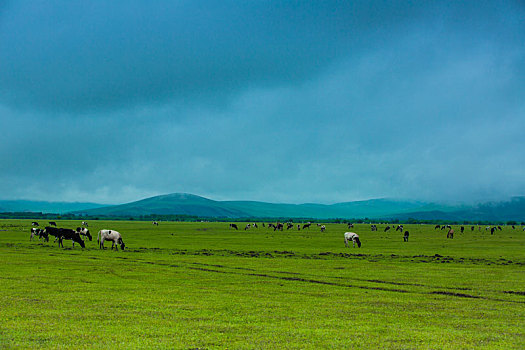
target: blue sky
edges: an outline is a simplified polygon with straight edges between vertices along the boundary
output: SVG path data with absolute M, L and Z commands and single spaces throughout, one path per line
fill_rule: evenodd
M 249 200 L 295 203 L 330 203 L 385 197 L 437 201 L 467 202 L 504 199 L 525 194 L 525 4 L 521 1 L 322 1 L 4 1 L 0 3 L 0 170 L 0 198 L 110 203 L 115 204 L 173 192 L 187 192 L 219 200 Z

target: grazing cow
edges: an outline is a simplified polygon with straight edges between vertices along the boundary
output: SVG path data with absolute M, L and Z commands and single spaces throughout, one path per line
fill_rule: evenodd
M 287 223 L 287 229 L 288 231 L 291 227 L 292 229 L 294 225 L 291 223 Z
M 31 241 L 36 237 L 34 236 L 39 236 L 40 238 L 40 233 L 41 229 L 37 228 L 31 228 L 30 242 Z
M 57 226 L 56 223 L 57 222 L 51 221 L 50 220 L 49 225 L 52 226 L 56 227 Z
M 345 246 L 348 247 L 349 247 L 349 242 L 350 240 L 354 243 L 353 244 L 354 249 L 355 247 L 356 242 L 359 248 L 361 247 L 361 243 L 359 237 L 356 233 L 352 232 L 347 232 L 345 233 L 344 234 L 344 238 Z
M 51 227 L 49 226 L 45 228 L 45 233 L 50 235 L 55 236 L 55 243 L 58 238 L 58 246 L 64 248 L 63 243 L 63 239 L 72 240 L 74 248 L 74 242 L 79 243 L 82 248 L 86 248 L 84 242 L 81 238 L 79 233 L 71 229 Z
M 44 229 L 36 228 L 31 228 L 31 233 L 30 240 L 34 240 L 32 239 L 36 236 L 38 236 L 38 239 L 41 240 L 48 242 L 49 240 L 48 235 L 45 231 Z
M 97 239 L 99 246 L 100 249 L 105 249 L 104 246 L 104 241 L 112 241 L 112 250 L 114 246 L 117 251 L 118 251 L 118 245 L 120 245 L 122 250 L 123 250 L 125 249 L 125 245 L 122 239 L 121 235 L 118 231 L 112 230 L 103 229 L 98 232 Z
M 326 230 L 326 226 L 325 225 L 321 225 L 320 230 L 321 228 L 321 232 L 324 232 Z
M 90 234 L 89 230 L 86 228 L 77 227 L 76 230 L 80 235 L 88 238 L 90 242 L 91 240 L 92 242 L 92 236 Z
M 302 229 L 301 228 L 300 224 L 297 224 L 297 229 L 298 231 Z
M 86 221 L 82 221 L 82 224 L 80 225 L 88 227 L 88 223 Z
M 277 223 L 277 225 L 273 225 L 274 229 L 274 231 L 278 230 L 283 231 L 284 225 L 281 223 Z
M 234 228 L 234 229 L 238 230 L 238 226 L 236 224 L 232 223 L 230 223 L 229 226 L 230 228 Z
M 396 231 L 404 232 L 403 231 L 403 225 L 398 225 L 396 229 Z
M 404 232 L 404 234 L 403 238 L 404 242 L 408 242 L 409 235 L 409 231 L 408 230 Z
M 252 225 L 248 224 L 245 226 L 245 230 L 249 229 L 251 226 Z
M 309 229 L 311 225 L 311 223 L 309 222 L 305 224 L 304 224 L 302 228 L 304 229 L 307 228 Z
M 34 221 L 33 221 L 31 225 L 34 226 L 39 226 L 38 222 Z
M 449 238 L 453 239 L 454 230 L 452 229 L 450 229 L 447 234 L 447 239 Z
M 387 226 L 384 230 L 384 232 L 388 232 L 386 231 L 390 230 L 390 226 Z
M 153 223 L 152 224 L 156 226 L 160 225 L 159 224 L 157 221 L 153 221 Z
M 491 227 L 491 235 L 493 235 L 495 230 L 497 229 L 495 227 Z
M 372 226 L 371 224 L 371 231 L 377 231 L 377 227 L 374 223 Z
M 258 227 L 257 223 L 253 223 L 252 226 L 254 228 L 258 228 Z
M 348 223 L 348 229 L 354 228 L 354 227 L 353 223 Z
M 461 233 L 464 233 L 465 228 L 463 227 L 465 226 L 461 226 L 460 229 Z
M 80 233 L 71 229 L 61 228 L 60 227 L 61 234 L 59 240 L 59 246 L 63 246 L 61 247 L 64 248 L 63 243 L 63 239 L 67 239 L 72 241 L 72 246 L 74 247 L 75 242 L 80 244 L 81 248 L 85 248 L 85 244 L 81 237 L 80 238 Z
M 436 229 L 438 229 L 442 227 L 440 225 L 436 225 L 435 228 Z
M 475 227 L 473 226 L 471 226 L 471 231 L 474 231 Z

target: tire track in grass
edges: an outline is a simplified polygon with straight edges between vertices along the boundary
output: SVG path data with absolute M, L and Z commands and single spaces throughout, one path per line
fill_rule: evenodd
M 492 301 L 525 304 L 525 301 L 514 300 L 510 300 L 460 293 L 446 291 L 434 290 L 427 292 L 412 291 L 403 289 L 365 286 L 343 283 L 333 282 L 316 279 L 297 277 L 279 276 L 266 273 L 260 273 L 233 271 L 219 270 L 220 269 L 230 269 L 243 270 L 246 268 L 230 267 L 222 265 L 215 265 L 199 263 L 191 263 L 173 264 L 139 260 L 134 260 L 136 262 L 173 268 L 184 268 L 192 270 L 222 274 L 258 277 L 274 279 L 284 281 L 324 285 L 337 287 L 363 289 L 364 290 L 372 290 L 388 292 L 425 295 L 438 295 L 450 297 L 454 297 L 476 299 Z M 376 280 L 362 280 L 373 283 L 390 283 L 395 284 L 395 282 L 391 282 Z M 421 285 L 421 287 L 431 288 L 454 289 L 449 287 L 436 287 Z M 187 265 L 198 265 L 214 267 L 215 269 L 205 267 L 189 266 Z M 407 284 L 405 285 L 414 285 L 419 286 L 416 284 Z

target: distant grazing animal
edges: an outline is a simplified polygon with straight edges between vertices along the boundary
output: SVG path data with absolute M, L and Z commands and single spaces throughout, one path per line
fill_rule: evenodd
M 86 228 L 77 227 L 76 230 L 80 235 L 88 238 L 90 242 L 91 240 L 92 242 L 92 236 L 90 234 L 89 230 Z
M 31 225 L 34 226 L 39 226 L 38 222 L 34 221 L 33 221 Z
M 301 228 L 300 224 L 297 224 L 297 230 L 301 230 Z
M 82 221 L 82 224 L 80 225 L 88 227 L 88 223 L 86 221 Z
M 409 235 L 409 231 L 407 231 L 409 230 L 405 231 L 404 236 L 403 235 L 404 242 L 408 242 Z
M 377 227 L 374 223 L 372 226 L 371 224 L 371 231 L 377 231 Z
M 245 230 L 249 229 L 251 226 L 252 225 L 248 224 L 245 226 Z
M 475 227 L 473 226 L 471 226 L 471 231 L 474 231 Z
M 359 237 L 356 233 L 352 232 L 347 232 L 345 233 L 344 234 L 344 238 L 345 246 L 348 247 L 349 247 L 349 241 L 351 241 L 353 242 L 353 246 L 355 249 L 355 246 L 356 242 L 359 248 L 361 247 L 361 243 Z
M 39 238 L 39 240 L 42 236 L 41 232 L 45 230 L 38 228 L 31 228 L 30 242 L 31 241 L 36 237 L 34 236 L 38 236 Z
M 304 224 L 302 228 L 304 229 L 307 228 L 309 229 L 311 225 L 311 223 L 309 222 L 305 224 Z
M 436 229 L 438 229 L 442 227 L 440 225 L 436 225 L 435 228 Z
M 493 235 L 495 230 L 497 229 L 495 227 L 491 227 L 491 235 Z
M 325 225 L 321 225 L 320 230 L 321 228 L 321 232 L 324 232 L 326 230 L 326 226 Z
M 354 227 L 353 223 L 348 223 L 348 228 L 351 229 L 349 228 L 354 228 Z
M 281 223 L 277 223 L 277 224 L 272 227 L 274 227 L 274 231 L 278 230 L 283 231 L 283 229 L 284 225 Z
M 117 251 L 118 251 L 118 245 L 120 245 L 122 250 L 123 250 L 125 249 L 125 245 L 122 239 L 121 235 L 118 231 L 112 230 L 103 229 L 98 232 L 97 239 L 99 246 L 100 249 L 105 249 L 104 246 L 104 241 L 112 241 L 112 250 L 114 246 Z
M 461 226 L 460 229 L 461 233 L 464 233 L 464 228 L 465 230 L 464 226 Z
M 71 229 L 63 228 L 58 228 L 49 226 L 45 228 L 46 233 L 50 235 L 55 236 L 55 243 L 58 238 L 58 245 L 63 248 L 63 239 L 67 239 L 73 241 L 73 248 L 75 242 L 80 244 L 81 248 L 85 248 L 84 242 L 81 238 L 79 233 Z
M 453 239 L 454 231 L 453 229 L 450 229 L 447 234 L 447 238 L 449 238 Z
M 396 229 L 396 231 L 404 232 L 403 231 L 403 225 L 398 225 Z
M 288 231 L 291 227 L 292 229 L 294 225 L 291 223 L 287 223 L 287 229 Z
M 63 240 L 65 239 L 73 241 L 72 242 L 72 246 L 74 247 L 75 242 L 80 244 L 81 248 L 85 248 L 85 244 L 81 237 L 80 238 L 80 233 L 71 229 L 62 228 L 58 229 L 61 231 L 61 235 L 59 239 L 59 246 L 63 246 L 61 247 L 64 248 L 63 244 Z
M 388 227 L 385 227 L 384 232 L 388 232 L 386 231 L 390 230 L 390 226 L 386 226 Z
M 252 227 L 257 228 L 258 228 L 258 227 L 257 223 L 253 223 L 252 226 Z
M 30 240 L 34 240 L 32 239 L 36 237 L 34 236 L 38 236 L 38 239 L 41 240 L 48 242 L 49 240 L 48 234 L 46 233 L 44 229 L 36 228 L 31 228 L 31 233 Z
M 238 226 L 236 224 L 232 223 L 230 223 L 229 226 L 230 228 L 234 228 L 234 229 L 238 230 Z
M 160 225 L 159 224 L 157 221 L 153 221 L 153 223 L 152 224 L 156 226 Z
M 57 226 L 56 222 L 52 221 L 50 221 L 49 224 L 51 226 L 55 226 L 56 227 Z

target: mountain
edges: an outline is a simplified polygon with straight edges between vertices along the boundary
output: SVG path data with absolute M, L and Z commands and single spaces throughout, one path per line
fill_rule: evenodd
M 256 217 L 263 218 L 312 218 L 325 219 L 342 218 L 351 219 L 368 218 L 397 219 L 442 220 L 461 221 L 465 220 L 488 221 L 506 221 L 510 220 L 525 221 L 525 197 L 517 197 L 508 202 L 485 203 L 476 205 L 447 205 L 417 201 L 382 199 L 348 202 L 327 205 L 310 203 L 300 204 L 281 204 L 252 201 L 217 201 L 190 194 L 175 193 L 148 198 L 126 204 L 76 211 L 77 214 L 96 216 L 129 216 L 162 215 L 189 215 L 203 217 L 242 218 Z
M 0 212 L 31 212 L 54 213 L 65 213 L 79 210 L 103 207 L 105 205 L 93 203 L 67 202 L 52 202 L 40 201 L 18 200 L 0 200 Z
M 252 201 L 217 201 L 186 193 L 176 193 L 152 197 L 129 203 L 118 205 L 105 206 L 93 203 L 35 202 L 29 201 L 0 201 L 0 212 L 17 212 L 70 213 L 78 215 L 109 217 L 134 217 L 152 215 L 184 215 L 213 218 L 248 218 L 252 217 L 265 218 L 364 219 L 398 219 L 404 221 L 411 219 L 421 220 L 472 221 L 491 221 L 503 222 L 510 221 L 525 222 L 525 197 L 515 197 L 508 201 L 483 203 L 475 205 L 446 205 L 419 201 L 384 199 L 376 199 L 361 201 L 346 202 L 327 205 L 311 203 L 299 204 L 282 204 Z

